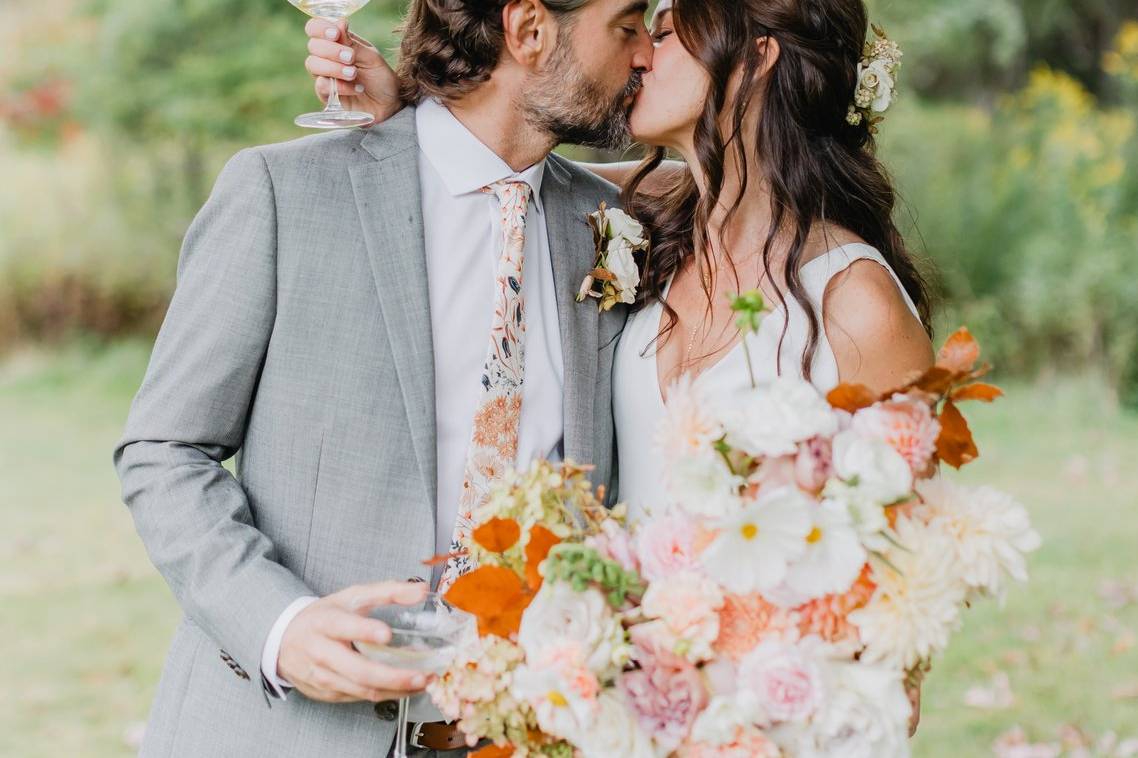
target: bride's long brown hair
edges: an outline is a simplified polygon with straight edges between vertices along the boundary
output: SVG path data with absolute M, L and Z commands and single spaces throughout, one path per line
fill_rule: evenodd
M 709 220 L 724 190 L 725 163 L 730 149 L 741 172 L 740 191 L 721 228 L 736 214 L 748 187 L 759 181 L 747 174 L 748 154 L 757 155 L 771 198 L 772 224 L 762 249 L 763 268 L 784 309 L 787 295 L 772 271 L 772 251 L 780 230 L 793 229 L 792 241 L 780 273 L 788 293 L 801 305 L 809 320 L 809 337 L 801 365 L 808 380 L 822 327 L 799 275 L 809 232 L 816 222 L 844 227 L 880 251 L 916 305 L 927 330 L 931 331 L 928 289 L 892 219 L 897 196 L 887 173 L 875 157 L 876 145 L 867 123 L 854 126 L 846 121 L 857 83 L 857 68 L 868 32 L 868 15 L 862 0 L 676 0 L 673 10 L 674 28 L 680 42 L 709 73 L 711 85 L 695 134 L 695 145 L 707 192 L 701 195 L 690 170 L 663 192 L 638 193 L 639 185 L 665 158 L 665 150 L 657 149 L 647 157 L 624 189 L 624 204 L 651 230 L 652 252 L 639 305 L 655 300 L 664 304 L 669 322 L 658 338 L 665 339 L 679 318 L 662 296 L 668 279 L 694 257 L 710 310 L 713 294 L 707 275 L 714 265 L 708 238 Z M 761 76 L 764 60 L 758 40 L 768 36 L 779 43 L 780 55 L 768 72 Z M 762 110 L 753 133 L 744 133 L 744 119 L 755 98 L 761 98 Z M 743 73 L 733 103 L 728 103 L 731 78 L 740 66 Z M 726 116 L 730 125 L 726 137 L 720 126 Z

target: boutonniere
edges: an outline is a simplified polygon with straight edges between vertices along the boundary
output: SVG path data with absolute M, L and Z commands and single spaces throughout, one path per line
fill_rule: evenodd
M 648 250 L 649 244 L 642 225 L 622 210 L 608 207 L 602 202 L 597 211 L 588 214 L 587 220 L 593 233 L 595 252 L 594 268 L 583 281 L 576 300 L 582 302 L 590 297 L 598 299 L 600 311 L 608 311 L 618 303 L 631 304 L 635 302 L 640 279 L 640 272 L 635 256 Z

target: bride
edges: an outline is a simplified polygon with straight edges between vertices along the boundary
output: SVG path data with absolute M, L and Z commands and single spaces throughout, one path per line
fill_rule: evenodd
M 825 393 L 841 382 L 859 383 L 881 393 L 933 364 L 928 293 L 892 217 L 896 192 L 875 156 L 875 123 L 854 104 L 869 21 L 863 0 L 693 0 L 662 0 L 653 19 L 654 58 L 629 117 L 632 138 L 655 149 L 644 162 L 589 166 L 598 174 L 623 186 L 625 208 L 644 223 L 653 245 L 638 297 L 616 352 L 614 402 L 620 462 L 620 500 L 637 510 L 664 501 L 663 474 L 650 442 L 672 382 L 687 374 L 704 392 L 724 396 L 751 383 L 748 359 L 759 382 L 789 375 L 805 378 Z M 381 120 L 399 110 L 394 75 L 373 46 L 357 36 L 312 20 L 308 68 L 322 97 L 334 79 L 349 108 L 370 110 Z M 732 294 L 759 290 L 769 308 L 757 332 L 740 335 L 730 304 Z M 892 96 L 889 82 L 878 81 L 879 95 Z M 664 161 L 667 150 L 682 157 L 682 162 Z

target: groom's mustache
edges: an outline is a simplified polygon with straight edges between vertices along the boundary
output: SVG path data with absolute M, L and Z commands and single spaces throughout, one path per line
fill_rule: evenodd
M 639 92 L 643 85 L 643 74 L 639 71 L 634 71 L 630 77 L 622 95 L 622 102 L 630 98 L 634 98 Z

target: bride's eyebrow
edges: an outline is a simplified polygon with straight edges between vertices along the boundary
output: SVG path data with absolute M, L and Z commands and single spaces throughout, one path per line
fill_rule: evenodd
M 669 9 L 659 14 L 653 21 L 650 32 L 657 33 L 662 25 L 667 21 L 670 21 L 672 10 Z

